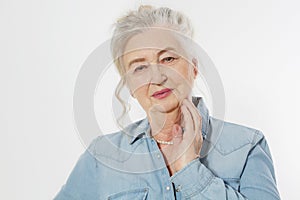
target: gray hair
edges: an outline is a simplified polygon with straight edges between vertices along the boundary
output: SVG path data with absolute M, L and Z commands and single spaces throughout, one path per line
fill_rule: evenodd
M 193 34 L 193 30 L 190 21 L 186 16 L 179 12 L 166 7 L 155 8 L 151 6 L 141 5 L 137 11 L 131 11 L 126 15 L 118 19 L 115 25 L 113 36 L 111 42 L 111 49 L 114 62 L 117 68 L 120 75 L 122 76 L 125 74 L 125 70 L 122 66 L 119 58 L 123 55 L 123 51 L 126 44 L 131 37 L 139 33 L 148 28 L 155 27 L 161 27 L 170 29 L 176 31 L 185 36 L 192 38 Z

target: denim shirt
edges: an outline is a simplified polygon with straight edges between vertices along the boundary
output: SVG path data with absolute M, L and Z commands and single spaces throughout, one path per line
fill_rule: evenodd
M 216 119 L 209 116 L 208 111 L 201 98 L 193 98 L 193 102 L 202 116 L 202 134 L 204 138 L 200 158 L 194 160 L 179 171 L 170 176 L 162 155 L 155 140 L 149 136 L 149 123 L 146 119 L 133 123 L 125 129 L 116 133 L 97 137 L 90 145 L 80 158 L 65 184 L 54 200 L 94 200 L 98 199 L 123 200 L 172 200 L 195 199 L 225 200 L 248 199 L 271 200 L 280 199 L 276 184 L 272 159 L 266 140 L 260 131 L 250 128 Z

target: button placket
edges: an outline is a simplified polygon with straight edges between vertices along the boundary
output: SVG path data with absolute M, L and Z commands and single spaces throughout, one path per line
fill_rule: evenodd
M 174 200 L 174 193 L 172 183 L 169 181 L 168 181 L 170 177 L 169 178 L 169 173 L 166 165 L 165 168 L 161 169 L 161 182 L 164 189 L 165 200 Z M 162 162 L 165 166 L 165 162 L 163 158 L 163 154 L 160 151 L 157 145 L 157 144 L 154 139 L 151 139 L 152 147 L 154 148 L 155 152 L 151 152 L 153 153 L 152 155 L 155 160 L 159 163 L 162 164 Z

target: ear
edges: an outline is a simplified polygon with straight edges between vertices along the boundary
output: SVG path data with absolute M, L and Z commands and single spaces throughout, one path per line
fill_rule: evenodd
M 193 67 L 194 79 L 197 77 L 198 73 L 198 62 L 196 58 L 193 58 L 192 61 Z

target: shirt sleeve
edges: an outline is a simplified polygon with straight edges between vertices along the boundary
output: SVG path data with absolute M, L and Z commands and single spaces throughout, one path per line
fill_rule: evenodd
M 241 200 L 245 199 L 254 200 L 276 200 L 280 199 L 276 184 L 273 164 L 268 146 L 265 139 L 263 137 L 252 149 L 249 153 L 242 173 L 240 179 L 239 189 L 237 190 L 228 185 L 220 178 L 214 175 L 211 170 L 210 170 L 197 159 L 193 161 L 171 177 L 171 180 L 174 184 L 177 192 L 181 192 L 183 197 L 187 199 L 207 199 L 230 200 Z

